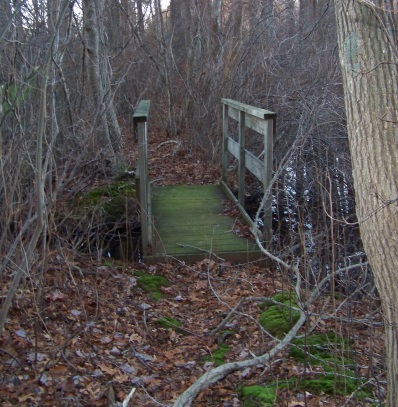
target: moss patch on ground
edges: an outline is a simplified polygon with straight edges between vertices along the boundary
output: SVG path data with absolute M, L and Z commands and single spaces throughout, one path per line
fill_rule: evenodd
M 278 305 L 270 301 L 264 304 L 269 307 L 260 315 L 259 320 L 260 324 L 272 335 L 278 338 L 282 338 L 294 325 L 298 320 L 300 316 L 299 312 L 292 309 L 292 307 L 298 307 L 297 298 L 294 292 L 285 292 L 274 295 L 271 299 L 284 304 L 287 306 Z
M 226 344 L 221 344 L 212 354 L 205 357 L 204 360 L 206 362 L 211 362 L 215 364 L 217 366 L 219 366 L 225 363 L 225 354 L 229 351 L 230 347 Z
M 161 291 L 161 287 L 165 287 L 169 286 L 169 282 L 167 278 L 161 275 L 152 275 L 137 271 L 134 273 L 137 278 L 137 285 L 145 292 L 150 294 L 153 299 L 157 301 L 164 297 L 164 293 Z
M 159 319 L 156 322 L 164 328 L 167 329 L 171 329 L 178 330 L 178 328 L 182 326 L 182 323 L 181 322 L 170 317 L 163 317 Z
M 317 334 L 293 340 L 291 345 L 294 345 L 290 348 L 289 355 L 299 362 L 309 365 L 321 365 L 326 368 L 329 362 L 334 363 L 335 359 L 340 364 L 352 364 L 353 362 L 350 358 L 350 345 L 347 339 L 333 333 L 326 334 Z
M 275 386 L 270 385 L 270 386 L 265 387 L 257 385 L 253 385 L 242 388 L 241 392 L 242 396 L 243 402 L 244 407 L 272 407 L 276 399 L 276 393 Z
M 350 343 L 348 339 L 331 333 L 311 335 L 307 337 L 293 340 L 289 355 L 297 361 L 306 365 L 316 367 L 308 369 L 309 374 L 271 382 L 265 386 L 251 386 L 243 388 L 241 392 L 244 407 L 264 407 L 273 406 L 277 396 L 277 392 L 287 388 L 291 391 L 298 392 L 308 392 L 318 395 L 325 394 L 343 396 L 354 394 L 356 399 L 372 398 L 372 390 L 363 385 L 364 381 L 350 368 L 354 363 L 351 356 Z M 316 369 L 318 373 L 314 376 L 310 372 Z
M 306 337 L 293 340 L 289 355 L 297 361 L 309 366 L 321 366 L 324 373 L 316 378 L 306 379 L 299 380 L 299 386 L 316 394 L 330 394 L 345 395 L 353 393 L 363 384 L 354 371 L 349 368 L 355 364 L 351 356 L 350 344 L 348 339 L 332 333 L 326 334 L 317 334 Z M 367 397 L 371 397 L 371 393 L 364 387 L 355 395 L 360 398 Z

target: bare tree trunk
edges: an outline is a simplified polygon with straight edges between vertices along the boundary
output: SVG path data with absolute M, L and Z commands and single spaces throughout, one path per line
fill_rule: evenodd
M 12 12 L 10 2 L 6 0 L 0 0 L 0 70 L 2 67 L 2 60 L 3 54 L 7 54 L 9 46 L 6 42 L 2 41 L 3 38 L 7 36 L 8 32 L 10 29 L 12 18 Z M 3 99 L 4 85 L 0 82 L 0 176 L 2 172 L 2 158 L 3 154 L 2 150 L 3 143 L 1 125 L 3 118 Z
M 138 21 L 137 22 L 140 35 L 143 35 L 145 30 L 144 19 L 143 7 L 142 0 L 138 0 L 136 1 L 137 13 L 137 17 Z
M 87 56 L 87 62 L 89 90 L 93 106 L 97 111 L 100 120 L 101 126 L 100 146 L 103 148 L 106 155 L 114 156 L 119 152 L 121 133 L 117 119 L 113 101 L 113 95 L 110 83 L 110 78 L 109 65 L 103 23 L 102 19 L 105 5 L 104 0 L 83 0 L 83 14 L 85 41 Z
M 2 335 L 9 310 L 13 299 L 20 282 L 25 273 L 27 273 L 31 264 L 33 256 L 40 238 L 42 237 L 45 242 L 47 223 L 47 213 L 45 191 L 45 184 L 46 172 L 43 166 L 44 158 L 45 128 L 47 116 L 47 94 L 48 78 L 52 60 L 54 43 L 56 42 L 59 27 L 69 5 L 74 3 L 68 0 L 64 0 L 62 6 L 59 11 L 59 16 L 50 45 L 46 54 L 42 74 L 40 88 L 40 102 L 38 116 L 37 136 L 36 140 L 35 175 L 35 200 L 36 214 L 31 217 L 30 221 L 35 222 L 35 228 L 25 251 L 23 251 L 21 260 L 2 306 L 0 317 L 0 336 Z
M 171 65 L 169 52 L 167 51 L 168 45 L 166 44 L 164 24 L 160 0 L 155 0 L 155 16 L 157 27 L 158 32 L 160 36 L 160 53 L 161 61 L 160 59 L 161 70 L 157 72 L 159 72 L 163 82 L 164 82 L 166 89 L 168 101 L 168 124 L 169 130 L 171 137 L 175 137 L 177 134 L 176 113 L 175 98 L 174 93 L 172 88 L 171 77 L 172 70 Z
M 374 274 L 384 310 L 388 377 L 388 406 L 393 407 L 398 406 L 398 299 L 397 295 L 398 279 L 398 141 L 398 93 L 397 49 L 398 17 L 396 10 L 396 1 L 348 1 L 335 0 L 340 56 L 344 82 L 346 110 L 356 198 L 356 209 L 359 221 L 362 240 Z

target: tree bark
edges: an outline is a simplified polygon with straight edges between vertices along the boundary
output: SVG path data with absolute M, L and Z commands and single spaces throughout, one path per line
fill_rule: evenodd
M 92 103 L 97 110 L 100 119 L 101 127 L 100 145 L 107 155 L 115 156 L 118 152 L 120 148 L 121 133 L 116 116 L 113 100 L 113 95 L 110 82 L 109 62 L 108 59 L 103 19 L 105 5 L 103 0 L 83 0 L 83 15 L 85 42 L 88 62 L 87 62 L 89 90 Z
M 340 58 L 343 76 L 347 121 L 356 195 L 356 207 L 363 244 L 373 271 L 382 303 L 385 321 L 386 352 L 388 379 L 388 391 L 387 402 L 390 407 L 398 406 L 398 297 L 396 292 L 398 285 L 398 162 L 398 90 L 397 49 L 398 17 L 395 0 L 359 0 L 351 1 L 335 0 Z

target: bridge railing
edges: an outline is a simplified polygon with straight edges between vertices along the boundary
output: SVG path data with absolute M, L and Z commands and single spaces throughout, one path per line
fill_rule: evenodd
M 248 214 L 245 207 L 245 180 L 246 168 L 262 183 L 264 194 L 271 183 L 272 175 L 273 149 L 273 140 L 275 135 L 276 113 L 266 110 L 258 108 L 229 99 L 222 99 L 223 113 L 223 143 L 222 166 L 222 178 L 221 185 L 226 193 L 235 203 L 248 224 L 253 227 L 253 221 Z M 227 183 L 228 159 L 228 152 L 238 160 L 238 198 L 236 198 Z M 248 128 L 262 135 L 263 145 L 261 159 L 246 149 L 246 129 Z M 264 224 L 263 241 L 270 242 L 272 238 L 272 194 L 268 194 L 264 207 L 264 215 L 263 220 Z M 229 119 L 232 119 L 238 123 L 238 141 L 235 141 L 230 135 Z
M 148 148 L 147 125 L 150 107 L 150 100 L 141 100 L 133 116 L 133 121 L 134 135 L 135 139 L 138 143 L 138 165 L 136 171 L 136 185 L 140 204 L 141 214 L 142 244 L 143 256 L 147 255 L 148 249 L 152 244 L 153 235 L 152 224 L 151 192 L 150 187 L 150 182 L 148 172 Z

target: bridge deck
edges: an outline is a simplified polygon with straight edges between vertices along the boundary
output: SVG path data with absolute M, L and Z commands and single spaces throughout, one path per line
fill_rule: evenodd
M 178 185 L 180 186 L 152 187 L 152 213 L 154 221 L 154 238 L 152 253 L 143 259 L 147 262 L 158 262 L 170 257 L 190 262 L 203 259 L 213 253 L 220 258 L 236 262 L 246 262 L 261 259 L 261 254 L 256 245 L 254 240 L 237 236 L 233 231 L 235 220 L 231 217 L 222 214 L 223 209 L 222 201 L 226 198 L 218 185 Z

